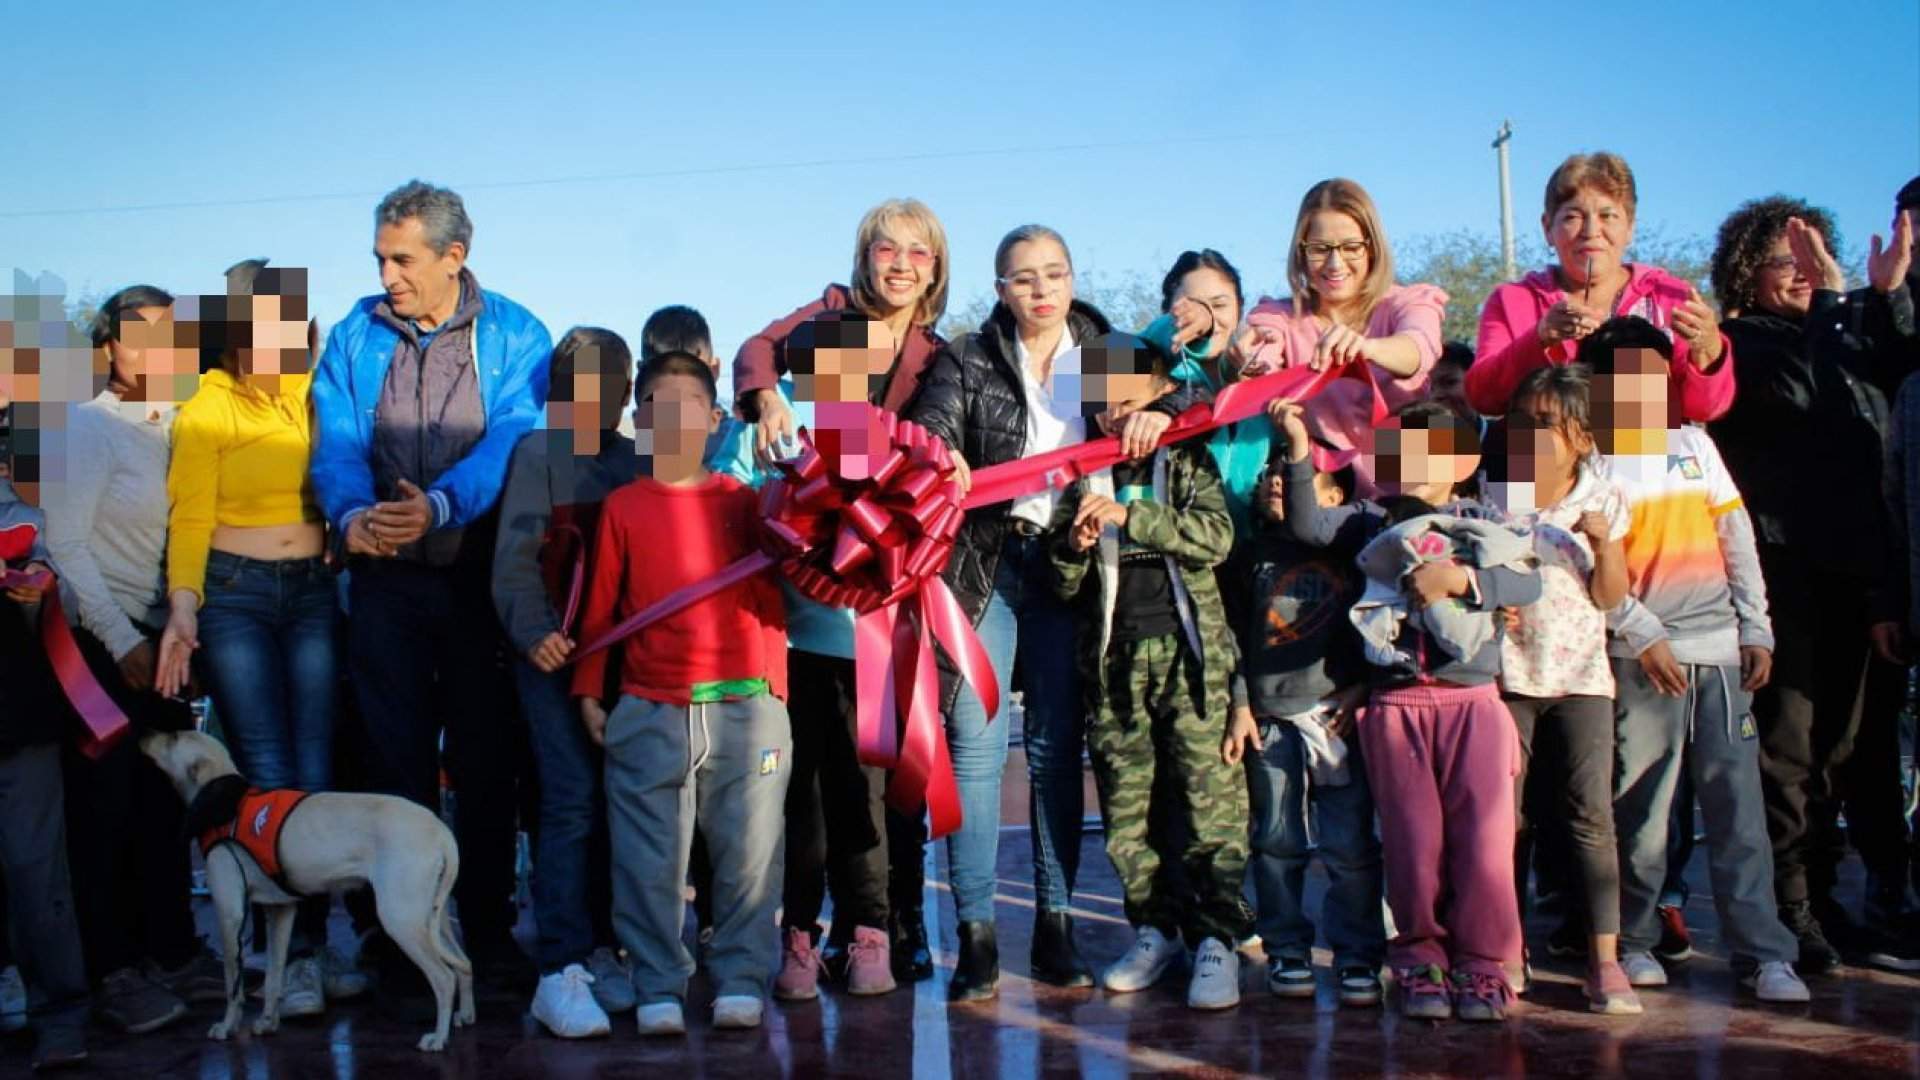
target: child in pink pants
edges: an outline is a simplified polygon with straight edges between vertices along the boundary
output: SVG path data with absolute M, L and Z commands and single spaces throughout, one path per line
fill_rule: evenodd
M 1378 585 L 1354 612 L 1386 605 L 1401 613 L 1396 629 L 1381 630 L 1376 609 L 1361 628 L 1374 669 L 1374 691 L 1354 720 L 1371 786 L 1377 794 L 1388 900 L 1398 932 L 1388 948 L 1407 1017 L 1502 1020 L 1513 993 L 1505 971 L 1522 960 L 1522 939 L 1513 878 L 1514 782 L 1520 760 L 1514 724 L 1497 690 L 1503 627 L 1498 610 L 1533 603 L 1541 591 L 1528 542 L 1493 524 L 1484 506 L 1455 496 L 1455 487 L 1478 467 L 1479 432 L 1443 405 L 1421 402 L 1405 407 L 1375 433 L 1375 476 L 1386 495 L 1327 509 L 1312 498 L 1312 467 L 1297 405 L 1275 404 L 1272 415 L 1289 437 L 1287 523 L 1302 543 L 1362 551 L 1361 562 Z M 1453 559 L 1422 559 L 1408 538 L 1427 528 L 1442 529 L 1453 539 Z M 1405 572 L 1380 582 L 1380 556 L 1405 552 Z

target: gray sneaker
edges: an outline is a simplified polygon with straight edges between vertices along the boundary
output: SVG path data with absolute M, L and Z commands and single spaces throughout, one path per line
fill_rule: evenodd
M 350 1000 L 365 994 L 369 988 L 370 981 L 367 974 L 359 968 L 356 956 L 350 956 L 339 948 L 329 945 L 317 953 L 325 996 L 330 1001 Z
M 103 1020 L 127 1034 L 144 1034 L 158 1029 L 184 1015 L 188 1007 L 176 994 L 129 966 L 109 974 L 101 982 L 96 1008 Z
M 587 959 L 586 967 L 593 980 L 591 987 L 593 998 L 608 1015 L 624 1013 L 636 1009 L 638 1004 L 629 967 L 611 946 L 601 946 L 593 951 Z
M 209 950 L 202 947 L 186 962 L 177 968 L 168 970 L 149 962 L 146 972 L 149 978 L 189 1004 L 222 1004 L 227 1000 L 224 962 Z
M 280 1012 L 283 1017 L 301 1017 L 319 1015 L 325 1010 L 325 999 L 320 961 L 316 957 L 309 956 L 290 961 L 285 970 Z

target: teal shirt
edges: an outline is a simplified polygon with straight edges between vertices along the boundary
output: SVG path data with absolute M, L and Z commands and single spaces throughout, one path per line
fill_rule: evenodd
M 1272 423 L 1262 413 L 1217 430 L 1210 438 L 1208 447 L 1219 469 L 1236 538 L 1252 536 L 1252 502 L 1260 475 L 1265 470 L 1271 450 Z M 1179 359 L 1171 374 L 1176 380 L 1204 385 L 1216 393 L 1222 388 L 1210 372 L 1210 353 L 1190 343 L 1182 347 Z M 1161 315 L 1140 332 L 1140 336 L 1172 353 L 1171 340 L 1175 324 L 1171 315 Z

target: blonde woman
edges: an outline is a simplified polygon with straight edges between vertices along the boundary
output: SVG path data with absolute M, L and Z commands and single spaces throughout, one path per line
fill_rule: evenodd
M 756 449 L 762 450 L 794 432 L 794 418 L 775 388 L 782 371 L 779 352 L 795 327 L 824 311 L 850 308 L 887 325 L 896 344 L 896 359 L 883 385 L 875 390 L 875 403 L 898 413 L 911 398 L 935 353 L 946 343 L 934 330 L 946 307 L 950 274 L 947 239 L 939 219 L 923 203 L 911 198 L 886 200 L 865 213 L 857 229 L 850 285 L 830 284 L 818 299 L 775 321 L 743 344 L 734 359 L 733 372 L 737 408 L 744 419 L 756 425 Z
M 1426 396 L 1431 370 L 1440 353 L 1447 294 L 1429 284 L 1396 285 L 1390 248 L 1375 203 L 1358 182 L 1337 177 L 1316 183 L 1302 199 L 1289 252 L 1288 275 L 1292 298 L 1262 300 L 1248 315 L 1249 332 L 1238 345 L 1248 357 L 1243 372 L 1250 375 L 1292 366 L 1322 368 L 1354 361 L 1367 362 L 1390 410 Z M 1370 450 L 1372 398 L 1360 383 L 1343 381 L 1330 386 L 1307 405 L 1307 424 L 1315 437 L 1340 450 Z M 1376 490 L 1367 455 L 1354 460 L 1361 497 Z

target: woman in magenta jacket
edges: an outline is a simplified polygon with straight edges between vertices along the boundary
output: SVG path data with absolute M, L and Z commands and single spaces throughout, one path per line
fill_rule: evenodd
M 1693 285 L 1660 268 L 1624 261 L 1633 241 L 1637 194 L 1633 173 L 1623 159 L 1609 152 L 1570 155 L 1552 174 L 1547 184 L 1542 227 L 1559 263 L 1494 289 L 1481 314 L 1475 360 L 1465 379 L 1469 401 L 1483 416 L 1503 415 L 1515 388 L 1532 371 L 1546 365 L 1571 363 L 1580 340 L 1613 315 L 1634 315 L 1647 319 L 1673 339 L 1675 354 L 1670 368 L 1671 394 L 1686 420 L 1705 423 L 1723 415 L 1733 403 L 1735 388 L 1730 346 L 1714 311 Z

